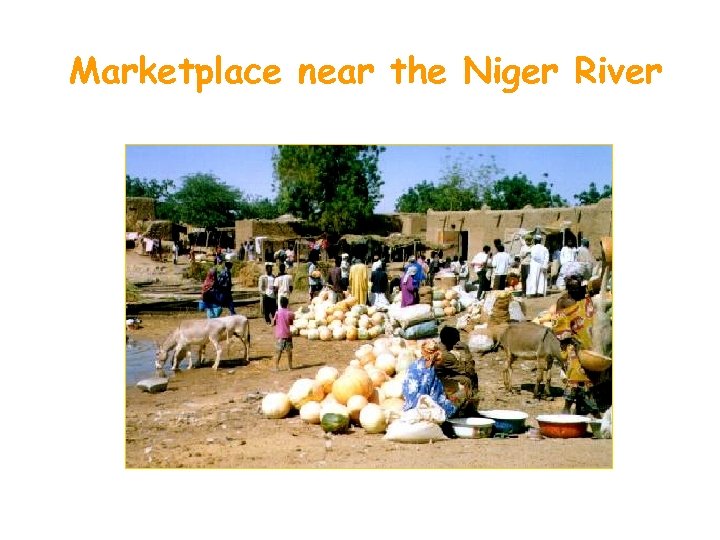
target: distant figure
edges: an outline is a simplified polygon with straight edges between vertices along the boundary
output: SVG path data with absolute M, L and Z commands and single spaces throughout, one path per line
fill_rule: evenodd
M 236 315 L 232 293 L 232 284 L 231 269 L 234 264 L 230 261 L 225 261 L 223 270 L 217 275 L 217 287 L 220 298 L 220 305 L 228 308 L 231 315 Z
M 218 296 L 218 293 L 216 281 L 216 271 L 215 267 L 211 267 L 208 271 L 201 287 L 201 296 L 200 309 L 205 310 L 208 318 L 214 318 L 219 316 L 222 310 Z
M 280 297 L 280 307 L 275 314 L 272 320 L 272 325 L 276 326 L 274 333 L 276 340 L 276 354 L 274 371 L 278 371 L 280 359 L 283 351 L 287 351 L 288 361 L 288 369 L 292 371 L 292 362 L 293 350 L 292 335 L 290 328 L 294 321 L 294 315 L 292 311 L 288 309 L 289 302 L 287 297 Z
M 341 255 L 341 261 L 340 265 L 341 273 L 341 287 L 343 291 L 347 291 L 349 287 L 349 273 L 350 267 L 349 256 L 346 252 Z
M 177 242 L 173 242 L 173 264 L 177 266 L 179 251 L 179 247 Z
M 472 260 L 471 264 L 477 275 L 479 284 L 478 293 L 478 300 L 482 295 L 482 293 L 490 290 L 490 276 L 491 268 L 489 263 L 491 262 L 490 255 L 491 249 L 489 245 L 485 245 L 481 251 Z
M 349 277 L 349 287 L 350 293 L 356 300 L 358 304 L 367 305 L 368 299 L 368 285 L 369 283 L 367 266 L 358 259 L 356 258 L 350 268 Z
M 524 243 L 520 250 L 521 276 L 522 296 L 527 297 L 527 278 L 529 274 L 530 262 L 530 255 L 532 243 L 532 237 L 527 235 L 524 239 Z
M 417 272 L 417 268 L 413 265 L 409 265 L 401 281 L 400 290 L 401 288 L 401 307 L 411 306 L 416 304 L 415 297 L 416 287 L 415 287 L 413 278 Z
M 339 256 L 334 259 L 334 266 L 330 269 L 327 281 L 333 292 L 334 298 L 334 302 L 340 301 L 343 297 L 343 291 L 341 277 L 341 260 Z
M 286 256 L 286 264 L 287 268 L 292 268 L 294 264 L 294 260 L 295 256 L 294 248 L 290 249 L 290 248 L 285 250 Z
M 461 290 L 466 290 L 466 286 L 469 276 L 469 267 L 465 259 L 460 259 L 459 263 L 458 280 L 458 285 L 463 289 Z
M 450 268 L 456 276 L 459 275 L 460 267 L 459 255 L 455 255 L 452 260 L 450 264 Z
M 593 267 L 595 262 L 589 249 L 590 244 L 588 239 L 582 238 L 581 245 L 578 249 L 576 255 L 576 262 L 580 265 L 581 271 L 581 275 L 584 280 L 588 280 L 592 275 Z
M 501 243 L 497 248 L 497 253 L 492 258 L 491 265 L 493 269 L 493 289 L 501 291 L 505 289 L 507 276 L 511 263 L 511 257 L 505 250 L 504 246 Z
M 534 235 L 534 244 L 530 252 L 530 265 L 529 274 L 527 280 L 527 297 L 545 295 L 547 284 L 547 271 L 550 259 L 548 249 L 542 245 L 542 235 Z
M 387 306 L 389 303 L 386 295 L 388 288 L 388 278 L 383 261 L 377 261 L 373 266 L 370 279 L 371 283 L 370 296 L 370 305 L 377 306 Z
M 188 257 L 190 262 L 194 262 L 195 260 L 195 245 L 191 246 Z
M 319 251 L 315 250 L 311 250 L 309 255 L 308 264 L 309 301 L 310 302 L 322 289 L 322 275 L 320 271 L 317 267 L 317 263 L 319 258 Z
M 247 244 L 243 243 L 240 245 L 239 252 L 239 259 L 240 261 L 244 261 L 245 260 L 246 250 L 246 245 Z
M 293 290 L 293 282 L 292 277 L 286 273 L 286 268 L 284 264 L 280 264 L 278 276 L 275 278 L 274 283 L 278 303 L 282 297 L 289 298 Z
M 556 285 L 559 289 L 565 289 L 565 279 L 566 275 L 569 275 L 569 267 L 575 260 L 576 251 L 574 246 L 574 242 L 572 239 L 568 239 L 565 246 L 561 250 L 559 256 L 559 270 Z
M 262 296 L 262 306 L 264 318 L 267 324 L 270 325 L 277 309 L 277 305 L 275 283 L 275 277 L 273 274 L 273 267 L 271 263 L 266 263 L 266 274 L 261 276 L 258 281 L 258 289 Z

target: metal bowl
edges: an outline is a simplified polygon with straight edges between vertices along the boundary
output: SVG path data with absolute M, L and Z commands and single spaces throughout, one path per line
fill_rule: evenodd
M 485 418 L 489 418 L 495 421 L 493 428 L 494 434 L 519 434 L 525 432 L 525 421 L 528 417 L 528 414 L 521 411 L 511 410 L 478 410 L 479 414 Z
M 541 435 L 550 438 L 572 438 L 585 437 L 588 433 L 587 431 L 589 419 L 585 416 L 566 414 L 548 414 L 546 415 L 539 415 L 536 417 L 539 427 Z
M 462 438 L 486 438 L 490 436 L 495 422 L 494 420 L 487 418 L 455 418 L 449 420 L 449 421 L 456 436 Z

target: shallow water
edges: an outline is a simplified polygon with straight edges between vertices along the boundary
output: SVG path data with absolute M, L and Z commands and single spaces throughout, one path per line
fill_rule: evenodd
M 126 385 L 131 386 L 143 379 L 157 377 L 158 373 L 155 368 L 155 346 L 154 342 L 147 340 L 130 340 L 126 346 Z M 164 370 L 164 376 L 169 378 L 173 376 L 173 372 L 166 363 Z

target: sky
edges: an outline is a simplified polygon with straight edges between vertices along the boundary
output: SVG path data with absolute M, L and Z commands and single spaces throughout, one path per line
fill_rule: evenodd
M 376 213 L 391 213 L 398 198 L 411 187 L 424 180 L 437 183 L 447 165 L 455 161 L 479 165 L 489 163 L 493 158 L 497 166 L 507 175 L 523 173 L 534 183 L 544 180 L 543 174 L 548 174 L 547 181 L 553 185 L 552 192 L 560 195 L 572 205 L 577 203 L 573 195 L 585 191 L 592 181 L 600 188 L 612 182 L 612 147 L 608 145 L 545 145 L 455 146 L 435 145 L 431 146 L 386 146 L 386 151 L 380 154 L 379 166 L 384 184 L 381 189 L 383 197 L 376 208 Z M 143 179 L 172 179 L 178 189 L 182 185 L 180 177 L 198 172 L 212 173 L 227 185 L 238 188 L 245 194 L 273 198 L 272 183 L 272 146 L 203 146 L 127 145 L 126 150 L 126 174 Z

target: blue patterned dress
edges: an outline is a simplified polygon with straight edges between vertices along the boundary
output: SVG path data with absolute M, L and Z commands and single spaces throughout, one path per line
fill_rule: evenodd
M 420 358 L 411 364 L 408 369 L 403 385 L 403 396 L 405 400 L 404 410 L 408 410 L 417 406 L 418 400 L 421 395 L 428 395 L 444 410 L 448 418 L 452 417 L 457 411 L 456 406 L 452 404 L 445 394 L 443 385 L 437 375 L 434 367 L 426 367 L 424 358 Z

